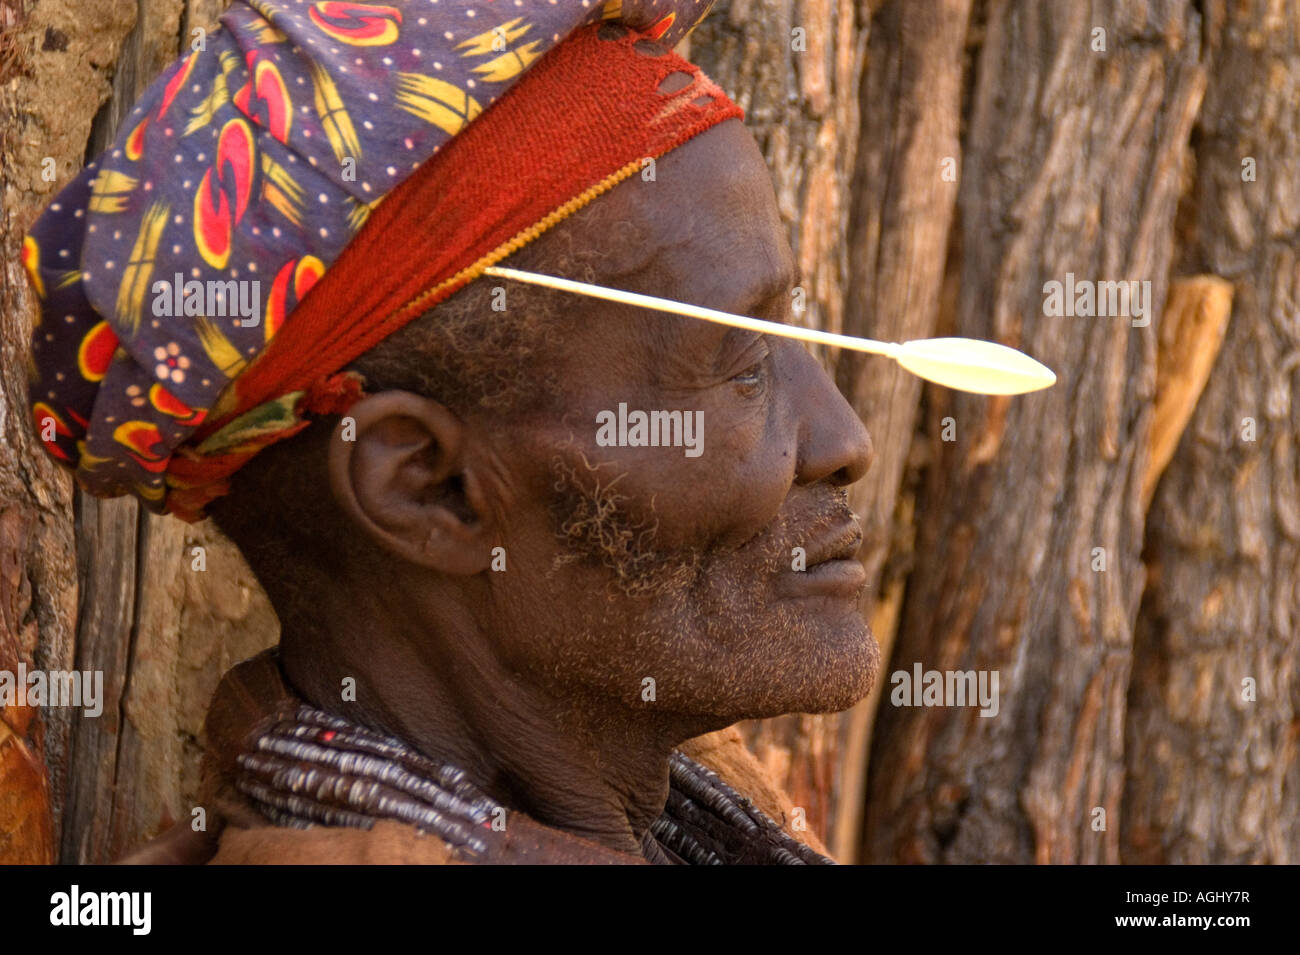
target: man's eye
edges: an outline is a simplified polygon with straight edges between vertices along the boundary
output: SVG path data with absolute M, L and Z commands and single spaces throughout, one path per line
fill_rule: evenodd
M 761 361 L 751 366 L 732 378 L 731 382 L 747 392 L 752 392 L 762 387 L 766 378 L 766 361 Z

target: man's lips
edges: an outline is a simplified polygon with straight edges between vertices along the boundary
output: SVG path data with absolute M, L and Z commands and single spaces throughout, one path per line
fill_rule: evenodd
M 847 560 L 854 559 L 862 543 L 863 536 L 859 524 L 855 519 L 837 528 L 831 533 L 807 547 L 807 566 L 810 571 L 815 566 L 828 561 Z
M 777 583 L 778 594 L 787 597 L 825 596 L 855 599 L 860 595 L 866 583 L 866 570 L 855 557 L 862 543 L 861 530 L 855 519 L 807 548 L 808 562 L 804 571 L 792 570 L 779 576 Z
M 779 595 L 785 597 L 825 596 L 857 600 L 866 584 L 866 570 L 858 560 L 849 558 L 829 560 L 813 566 L 802 572 L 793 571 L 778 578 L 777 589 Z

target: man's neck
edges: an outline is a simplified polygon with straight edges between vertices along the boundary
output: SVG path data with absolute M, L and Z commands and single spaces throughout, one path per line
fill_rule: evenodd
M 617 709 L 582 700 L 557 700 L 503 668 L 469 614 L 443 614 L 436 636 L 421 615 L 395 613 L 392 607 L 365 607 L 366 599 L 327 616 L 329 633 L 295 631 L 287 626 L 282 636 L 282 659 L 288 680 L 311 704 L 400 738 L 429 757 L 458 767 L 489 796 L 546 824 L 614 850 L 641 855 L 651 825 L 663 810 L 669 790 L 668 757 L 673 747 L 696 732 L 654 726 Z M 351 698 L 339 688 L 356 686 Z

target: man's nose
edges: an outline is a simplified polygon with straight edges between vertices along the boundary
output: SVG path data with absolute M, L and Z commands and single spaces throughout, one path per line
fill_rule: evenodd
M 836 486 L 849 486 L 865 476 L 873 459 L 873 445 L 868 430 L 819 363 L 804 348 L 796 347 L 801 357 L 796 362 L 795 379 L 801 379 L 804 386 L 796 411 L 800 419 L 799 469 L 795 480 L 804 484 L 826 481 Z

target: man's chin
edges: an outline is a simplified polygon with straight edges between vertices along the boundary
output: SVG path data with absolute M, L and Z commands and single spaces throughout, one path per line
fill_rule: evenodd
M 763 664 L 747 670 L 747 678 L 718 697 L 719 708 L 728 712 L 716 714 L 732 721 L 769 718 L 792 713 L 821 714 L 844 711 L 869 695 L 881 664 L 879 647 L 868 625 L 855 614 L 852 621 L 836 627 L 818 628 L 800 634 L 803 647 L 787 643 L 768 655 Z
M 835 660 L 820 673 L 809 673 L 796 692 L 792 692 L 785 705 L 779 712 L 766 714 L 762 718 L 790 713 L 825 714 L 846 710 L 868 696 L 875 682 L 879 667 L 879 647 L 868 627 L 864 631 L 852 651 L 836 654 Z

